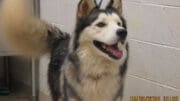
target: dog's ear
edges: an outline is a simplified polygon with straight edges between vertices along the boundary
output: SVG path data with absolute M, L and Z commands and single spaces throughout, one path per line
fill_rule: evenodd
M 82 0 L 79 2 L 77 14 L 77 18 L 80 19 L 85 17 L 89 15 L 92 10 L 97 7 L 96 0 Z
M 122 0 L 110 0 L 109 5 L 108 3 L 107 9 L 110 8 L 116 10 L 119 15 L 122 15 Z

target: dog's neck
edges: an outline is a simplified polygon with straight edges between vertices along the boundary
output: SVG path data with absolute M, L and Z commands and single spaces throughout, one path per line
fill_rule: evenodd
M 78 58 L 80 62 L 79 63 L 81 72 L 83 73 L 82 75 L 86 76 L 92 79 L 97 80 L 101 78 L 109 75 L 114 76 L 112 75 L 117 75 L 119 72 L 119 65 L 113 62 L 106 58 L 101 56 L 97 56 L 97 54 L 96 54 L 92 51 L 90 47 L 80 47 L 77 51 L 76 53 Z
M 69 67 L 67 71 L 66 69 L 66 76 L 69 80 L 69 82 L 80 95 L 85 99 L 96 98 L 96 99 L 91 101 L 95 101 L 98 99 L 101 99 L 101 101 L 108 101 L 114 97 L 113 95 L 115 95 L 118 91 L 121 85 L 122 78 L 119 75 L 119 71 L 120 67 L 119 64 L 117 64 L 103 57 L 99 56 L 96 54 L 87 47 L 82 47 L 69 54 L 69 59 L 71 62 L 68 67 Z M 107 90 L 108 89 L 108 93 L 105 93 Z M 106 88 L 108 88 L 107 89 L 103 89 Z M 111 95 L 113 96 L 108 96 Z

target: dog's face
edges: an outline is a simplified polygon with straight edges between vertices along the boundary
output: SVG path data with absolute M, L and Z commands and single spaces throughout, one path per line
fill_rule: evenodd
M 127 33 L 125 20 L 123 18 L 121 13 L 122 8 L 122 4 L 120 0 L 111 0 L 111 1 L 108 6 L 105 10 L 102 10 L 98 8 L 95 1 L 91 0 L 82 0 L 79 5 L 78 13 L 77 15 L 78 23 L 77 21 L 76 37 L 78 41 L 77 44 L 79 44 L 78 48 L 79 47 L 83 47 L 88 48 L 92 51 L 91 52 L 95 54 L 108 59 L 112 61 L 118 61 L 126 57 L 126 39 Z

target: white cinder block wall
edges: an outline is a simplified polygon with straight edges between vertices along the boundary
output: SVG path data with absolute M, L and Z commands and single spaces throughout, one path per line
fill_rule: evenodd
M 161 96 L 161 100 L 163 96 L 180 96 L 180 72 L 179 74 L 180 68 L 180 19 L 179 21 L 180 15 L 180 0 L 124 0 L 124 7 L 125 15 L 127 19 L 128 25 L 130 47 L 130 60 L 127 80 L 125 90 L 125 101 L 129 101 L 129 96 Z
M 129 101 L 129 97 L 132 96 L 179 96 L 180 94 L 180 0 L 123 0 L 124 8 L 124 14 L 127 20 L 128 25 L 130 48 L 130 59 L 128 73 L 126 81 L 125 92 L 125 101 Z M 56 25 L 64 31 L 72 33 L 74 28 L 75 22 L 75 17 L 76 7 L 79 0 L 41 0 L 41 17 L 47 21 Z M 46 94 L 50 94 L 47 85 L 46 76 L 48 59 L 43 58 L 41 62 L 40 75 L 40 90 Z M 103 1 L 108 2 L 107 0 Z

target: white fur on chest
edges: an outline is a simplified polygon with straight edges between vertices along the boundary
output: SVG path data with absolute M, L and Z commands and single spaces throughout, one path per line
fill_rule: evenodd
M 79 90 L 78 91 L 80 95 L 83 99 L 85 101 L 112 101 L 116 94 L 117 94 L 118 90 L 118 89 L 120 86 L 120 78 L 117 76 L 106 76 L 108 77 L 104 77 L 97 81 L 94 81 L 85 77 L 82 81 L 82 84 Z
M 93 71 L 94 71 L 93 69 L 88 72 L 82 72 L 79 74 L 80 78 L 80 83 L 76 81 L 76 77 L 70 67 L 68 71 L 67 69 L 66 75 L 69 83 L 71 84 L 78 94 L 82 99 L 84 101 L 112 101 L 114 97 L 115 97 L 118 92 L 120 88 L 122 83 L 122 79 L 118 73 L 110 74 L 106 73 L 101 75 L 102 74 L 96 74 L 97 72 L 94 74 L 88 74 Z M 98 75 L 100 77 L 96 80 L 89 75 L 96 76 Z M 102 67 L 98 67 L 94 66 L 97 68 L 101 68 Z M 111 68 L 110 66 L 109 70 Z M 99 71 L 103 72 L 100 70 L 99 70 Z M 85 68 L 87 68 L 86 66 Z M 89 68 L 91 68 L 90 66 Z M 116 68 L 115 66 L 114 68 Z
M 82 50 L 78 52 L 79 59 L 80 61 L 80 65 L 78 74 L 77 74 L 75 68 L 74 70 L 73 64 L 69 63 L 68 68 L 68 70 L 66 67 L 65 74 L 66 76 L 68 81 L 70 84 L 76 91 L 80 97 L 84 101 L 112 101 L 117 94 L 122 84 L 123 78 L 122 79 L 119 73 L 120 69 L 120 63 L 118 62 L 113 62 L 108 60 L 103 57 L 99 57 L 96 55 L 90 54 L 92 53 L 87 51 L 90 49 L 80 49 Z M 78 77 L 80 81 L 79 83 L 77 80 L 77 75 Z

